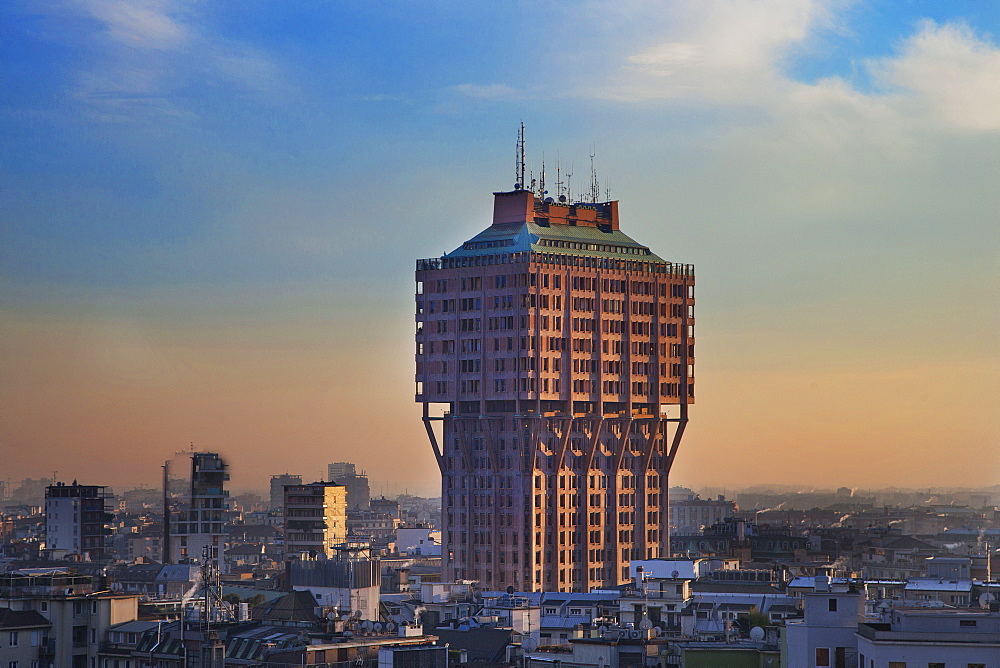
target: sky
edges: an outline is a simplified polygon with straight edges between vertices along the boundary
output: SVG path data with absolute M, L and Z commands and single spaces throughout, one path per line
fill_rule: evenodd
M 1000 484 L 1000 2 L 741 0 L 458 2 L 106 0 L 8 0 L 0 12 L 0 480 L 47 477 L 120 487 L 156 485 L 161 463 L 183 448 L 221 452 L 230 462 L 233 488 L 261 488 L 271 474 L 289 472 L 320 480 L 329 461 L 352 461 L 368 473 L 375 493 L 437 494 L 439 479 L 414 401 L 413 261 L 448 252 L 490 224 L 492 192 L 513 187 L 517 125 L 524 121 L 530 170 L 561 165 L 579 187 L 588 181 L 592 152 L 599 178 L 619 204 L 623 230 L 669 261 L 695 264 L 697 273 L 697 402 L 670 482 L 698 487 L 783 483 L 807 487 L 974 486 Z

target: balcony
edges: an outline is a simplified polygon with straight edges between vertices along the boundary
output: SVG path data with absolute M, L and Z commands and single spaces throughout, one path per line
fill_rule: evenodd
M 50 638 L 43 638 L 39 646 L 39 658 L 42 659 L 42 663 L 46 663 L 50 659 L 55 656 L 56 650 L 56 642 L 55 638 Z

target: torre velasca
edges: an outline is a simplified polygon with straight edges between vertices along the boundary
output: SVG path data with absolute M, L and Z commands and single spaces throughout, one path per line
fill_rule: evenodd
M 586 203 L 537 196 L 530 190 L 494 193 L 493 225 L 443 257 L 416 261 L 416 400 L 423 405 L 423 421 L 442 474 L 443 550 L 444 578 L 477 580 L 491 589 L 582 591 L 628 581 L 630 560 L 669 556 L 668 474 L 687 422 L 688 405 L 694 401 L 694 265 L 668 262 L 619 230 L 618 201 Z

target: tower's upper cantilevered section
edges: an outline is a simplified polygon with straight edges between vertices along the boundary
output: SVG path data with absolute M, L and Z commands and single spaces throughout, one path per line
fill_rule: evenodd
M 572 203 L 541 199 L 528 189 L 494 193 L 493 224 L 447 255 L 417 262 L 417 281 L 423 286 L 418 297 L 418 401 L 452 404 L 456 411 L 497 409 L 502 401 L 521 410 L 546 410 L 660 413 L 659 404 L 693 404 L 694 326 L 693 265 L 667 262 L 619 228 L 618 202 Z M 559 410 L 554 402 L 565 402 Z

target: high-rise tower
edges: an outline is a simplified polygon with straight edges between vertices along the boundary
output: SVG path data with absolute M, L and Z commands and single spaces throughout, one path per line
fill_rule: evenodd
M 190 477 L 184 481 L 190 483 L 185 498 L 178 499 L 174 508 L 165 508 L 165 522 L 169 520 L 167 542 L 170 560 L 195 560 L 204 563 L 211 562 L 221 570 L 226 533 L 224 527 L 228 519 L 229 503 L 229 491 L 225 489 L 225 484 L 230 478 L 227 464 L 217 453 L 205 452 L 177 453 L 190 455 Z M 165 485 L 169 486 L 169 468 L 165 464 Z
M 694 402 L 694 265 L 668 263 L 619 230 L 618 202 L 578 203 L 537 197 L 529 190 L 495 193 L 493 225 L 443 257 L 416 262 L 416 400 L 423 404 L 424 423 L 442 474 L 443 560 L 446 578 L 479 580 L 484 587 L 500 589 L 584 591 L 627 581 L 629 560 L 669 556 L 668 475 L 686 424 L 688 404 Z
M 107 512 L 106 504 L 110 496 L 104 486 L 80 485 L 75 481 L 70 485 L 59 482 L 45 489 L 46 530 L 46 549 L 52 554 L 62 556 L 72 553 L 87 555 L 92 561 L 103 561 L 106 555 L 107 539 L 111 532 L 107 526 L 114 516 Z

